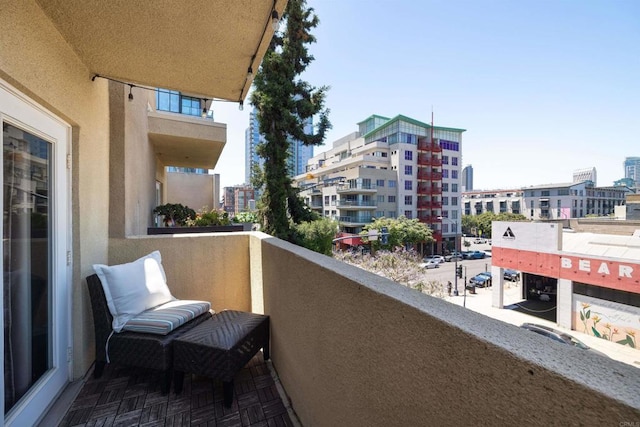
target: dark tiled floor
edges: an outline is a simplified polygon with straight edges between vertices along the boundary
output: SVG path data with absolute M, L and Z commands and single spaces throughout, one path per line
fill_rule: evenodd
M 275 427 L 295 425 L 281 399 L 268 367 L 260 351 L 236 376 L 234 382 L 234 400 L 231 408 L 224 408 L 221 382 L 186 374 L 182 394 L 176 395 L 173 391 L 163 396 L 160 392 L 160 374 L 152 371 L 108 365 L 102 377 L 97 380 L 90 376 L 64 417 L 60 426 L 89 426 L 93 427 L 122 426 L 236 426 Z

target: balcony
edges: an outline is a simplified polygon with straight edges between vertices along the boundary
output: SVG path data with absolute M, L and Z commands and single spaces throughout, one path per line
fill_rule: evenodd
M 337 208 L 352 208 L 354 207 L 375 209 L 377 207 L 377 203 L 372 200 L 347 200 L 341 199 L 337 201 Z
M 187 167 L 209 169 L 214 168 L 226 142 L 226 125 L 209 120 L 175 113 L 159 112 L 148 112 L 148 136 L 160 161 L 166 166 Z
M 418 170 L 417 176 L 419 180 L 424 180 L 441 181 L 442 179 L 442 173 L 440 172 L 429 172 L 422 170 Z
M 545 337 L 538 336 L 440 299 L 430 297 L 384 278 L 258 232 L 242 232 L 214 235 L 145 236 L 110 240 L 110 263 L 123 263 L 159 248 L 172 290 L 179 297 L 211 300 L 216 311 L 225 308 L 247 310 L 271 315 L 271 354 L 273 367 L 302 425 L 366 425 L 371 426 L 468 424 L 470 419 L 480 424 L 549 425 L 604 425 L 638 419 L 640 415 L 640 386 L 637 381 L 638 368 L 552 343 Z M 199 408 L 201 412 L 217 404 L 213 400 Z M 438 331 L 426 339 L 424 331 Z
M 418 185 L 417 189 L 417 194 L 420 195 L 437 195 L 442 193 L 442 188 L 441 186 L 431 185 L 433 186 L 425 185 Z
M 427 200 L 427 201 L 418 200 L 417 204 L 417 208 L 420 209 L 441 209 L 442 207 L 442 202 L 438 201 L 431 201 Z
M 374 184 L 346 184 L 337 186 L 337 194 L 371 194 L 377 192 L 377 186 Z
M 442 165 L 442 161 L 440 158 L 436 157 L 429 156 L 423 155 L 419 155 L 417 159 L 417 164 L 420 166 L 440 166 Z
M 338 216 L 338 220 L 342 225 L 351 226 L 362 226 L 371 222 L 372 218 L 371 214 L 362 214 L 358 215 L 348 215 Z
M 418 142 L 418 150 L 421 151 L 438 152 L 442 152 L 442 149 L 438 143 L 433 143 L 429 142 L 427 138 L 423 138 L 425 139 L 419 139 Z

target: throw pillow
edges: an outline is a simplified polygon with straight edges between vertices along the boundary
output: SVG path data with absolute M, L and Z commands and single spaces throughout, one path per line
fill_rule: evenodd
M 155 251 L 130 263 L 111 266 L 96 264 L 92 266 L 101 281 L 109 309 L 113 317 L 112 327 L 115 332 L 120 332 L 128 320 L 146 310 L 168 302 L 174 300 L 166 284 L 166 276 L 162 267 L 160 251 Z

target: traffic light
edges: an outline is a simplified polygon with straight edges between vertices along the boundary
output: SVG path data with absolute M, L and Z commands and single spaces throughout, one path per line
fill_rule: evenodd
M 381 232 L 381 244 L 384 245 L 388 244 L 388 228 L 386 227 L 382 227 Z
M 456 274 L 458 278 L 462 278 L 463 276 L 463 267 L 464 266 L 460 265 L 456 267 L 458 268 L 457 269 Z

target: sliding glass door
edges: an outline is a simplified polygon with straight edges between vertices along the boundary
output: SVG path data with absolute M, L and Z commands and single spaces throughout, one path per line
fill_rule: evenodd
M 1 299 L 3 310 L 2 322 L 4 415 L 5 424 L 20 425 L 31 425 L 36 422 L 69 380 L 70 318 L 69 253 L 68 176 L 67 157 L 69 138 L 69 127 L 0 80 L 0 121 L 2 125 L 2 233 L 3 243 L 0 249 L 3 266 Z

